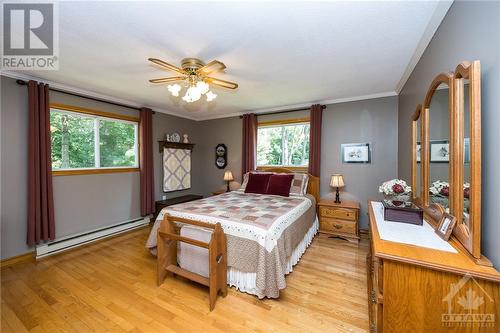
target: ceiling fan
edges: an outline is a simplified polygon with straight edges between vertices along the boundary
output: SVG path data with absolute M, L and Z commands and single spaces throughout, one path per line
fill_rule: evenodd
M 187 88 L 185 95 L 181 98 L 188 103 L 198 101 L 204 94 L 208 103 L 218 96 L 210 90 L 210 84 L 230 89 L 236 89 L 239 84 L 207 76 L 216 72 L 222 72 L 226 67 L 221 61 L 214 60 L 206 64 L 201 60 L 196 58 L 184 58 L 181 63 L 181 68 L 177 67 L 157 58 L 148 58 L 148 60 L 160 66 L 164 69 L 176 72 L 180 76 L 175 76 L 148 80 L 152 83 L 159 84 L 181 81 L 182 85 Z M 167 87 L 170 92 L 173 96 L 179 96 L 182 86 L 176 83 Z

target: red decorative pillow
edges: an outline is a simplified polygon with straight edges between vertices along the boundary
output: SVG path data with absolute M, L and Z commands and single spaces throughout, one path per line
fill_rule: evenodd
M 266 194 L 267 189 L 269 181 L 269 177 L 270 178 L 272 174 L 271 174 L 249 173 L 248 178 L 248 182 L 245 189 L 245 193 L 251 193 Z
M 290 190 L 294 176 L 293 174 L 274 174 L 270 176 L 267 190 L 267 194 L 278 195 L 286 197 L 289 197 Z

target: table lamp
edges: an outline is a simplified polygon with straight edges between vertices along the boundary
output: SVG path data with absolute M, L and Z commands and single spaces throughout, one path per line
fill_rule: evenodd
M 230 190 L 230 182 L 234 180 L 232 172 L 230 170 L 226 170 L 224 174 L 224 181 L 228 182 L 227 183 L 227 188 L 226 192 L 229 192 Z
M 335 203 L 340 203 L 339 188 L 345 186 L 343 178 L 344 177 L 340 174 L 333 174 L 331 177 L 330 186 L 336 188 L 336 192 Z

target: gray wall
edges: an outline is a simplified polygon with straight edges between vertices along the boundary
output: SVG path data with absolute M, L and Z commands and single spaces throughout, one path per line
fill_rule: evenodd
M 481 89 L 482 109 L 482 252 L 494 263 L 496 267 L 500 267 L 500 224 L 498 220 L 498 188 L 500 188 L 500 173 L 498 172 L 500 163 L 500 150 L 498 146 L 500 139 L 500 132 L 498 128 L 500 121 L 500 113 L 498 109 L 500 101 L 500 2 L 454 2 L 450 9 L 401 92 L 399 98 L 399 160 L 398 171 L 401 178 L 410 179 L 410 118 L 418 103 L 422 103 L 429 84 L 438 73 L 454 70 L 457 64 L 464 60 L 481 60 L 482 85 Z
M 242 137 L 242 120 L 238 117 L 227 118 L 203 121 L 198 123 L 198 128 L 203 138 L 199 143 L 203 163 L 201 179 L 203 186 L 203 190 L 201 194 L 208 195 L 212 192 L 225 186 L 223 179 L 224 171 L 231 170 L 236 182 L 241 183 L 241 177 Z M 225 169 L 218 169 L 215 164 L 215 146 L 220 143 L 225 144 L 228 150 L 228 163 Z
M 124 173 L 65 176 L 53 176 L 56 231 L 57 238 L 87 231 L 140 217 L 140 185 L 139 172 Z M 1 258 L 7 258 L 28 252 L 30 248 L 26 245 L 27 193 L 27 151 L 26 147 L 28 124 L 27 88 L 16 84 L 15 80 L 2 76 L 1 81 L 1 245 Z M 166 133 L 178 132 L 182 134 L 186 133 L 191 136 L 193 142 L 202 141 L 198 131 L 196 122 L 163 114 L 157 113 L 153 116 L 154 154 L 156 194 L 156 199 L 162 199 L 162 163 L 157 141 Z M 108 112 L 137 116 L 139 111 L 56 92 L 50 92 L 51 102 L 61 103 L 95 109 Z M 168 196 L 202 192 L 202 183 L 198 180 L 205 163 L 201 162 L 201 149 L 196 146 L 193 156 L 192 180 L 193 188 L 186 191 L 169 193 Z
M 329 181 L 331 173 L 341 173 L 345 175 L 346 187 L 341 194 L 342 198 L 356 200 L 362 204 L 361 228 L 367 228 L 367 200 L 379 198 L 378 187 L 382 182 L 397 177 L 397 97 L 384 98 L 338 104 L 328 105 L 323 114 L 322 141 L 322 151 L 321 196 L 330 197 L 334 194 L 329 186 Z M 203 156 L 204 166 L 203 173 L 204 195 L 224 186 L 223 178 L 224 170 L 217 169 L 214 162 L 214 149 L 219 142 L 228 145 L 228 165 L 226 169 L 231 170 L 237 181 L 241 183 L 241 164 L 242 146 L 241 119 L 234 117 L 200 122 L 200 130 L 203 134 Z M 340 158 L 340 143 L 371 142 L 373 151 L 372 163 L 367 165 L 347 164 L 342 164 Z M 308 116 L 308 112 L 295 112 L 266 116 L 260 116 L 258 121 L 263 121 L 294 118 Z
M 367 206 L 367 200 L 382 198 L 377 189 L 381 183 L 397 177 L 397 140 L 398 136 L 397 107 L 397 96 L 329 105 L 323 112 L 322 135 L 321 184 L 321 196 L 334 198 L 334 189 L 330 188 L 329 183 L 331 174 L 336 173 L 342 174 L 346 185 L 341 191 L 341 200 L 355 200 L 361 203 L 360 228 L 368 229 Z M 344 143 L 362 143 L 368 141 L 371 145 L 372 155 L 371 164 L 342 164 L 340 145 Z

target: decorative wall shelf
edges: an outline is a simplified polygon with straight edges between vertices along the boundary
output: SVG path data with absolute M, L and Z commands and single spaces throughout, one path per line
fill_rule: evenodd
M 163 152 L 163 148 L 183 149 L 187 149 L 191 151 L 193 150 L 194 146 L 194 144 L 192 143 L 172 142 L 161 140 L 162 141 L 158 141 L 159 145 L 159 151 L 160 153 Z

